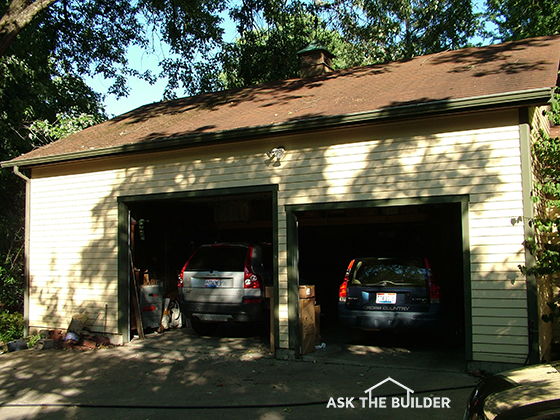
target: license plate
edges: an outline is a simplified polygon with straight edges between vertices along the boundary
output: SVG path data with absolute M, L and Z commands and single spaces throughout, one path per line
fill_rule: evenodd
M 205 282 L 205 287 L 210 288 L 217 288 L 221 286 L 221 284 L 220 280 L 208 279 L 206 279 Z
M 396 304 L 397 298 L 397 294 L 395 293 L 377 293 L 376 296 L 376 303 L 381 304 Z

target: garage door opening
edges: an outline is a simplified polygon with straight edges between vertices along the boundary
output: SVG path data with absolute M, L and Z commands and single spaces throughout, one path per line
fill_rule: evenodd
M 122 199 L 129 217 L 129 235 L 130 254 L 138 285 L 140 305 L 147 303 L 144 294 L 153 298 L 154 294 L 177 299 L 178 287 L 178 276 L 186 262 L 196 249 L 203 244 L 226 243 L 246 243 L 263 244 L 274 251 L 275 247 L 277 224 L 275 213 L 275 190 L 271 188 L 248 189 L 244 188 L 224 191 L 210 191 L 126 198 Z M 150 332 L 157 330 L 161 312 L 161 299 L 158 295 L 154 302 L 150 301 L 145 310 L 140 307 L 140 316 L 144 322 L 143 331 Z M 129 331 L 131 336 L 138 332 L 134 314 L 132 298 L 129 310 Z M 272 261 L 272 280 L 275 281 L 275 262 Z M 262 325 L 269 326 L 269 319 L 264 319 Z M 149 315 L 149 308 L 153 308 L 153 320 Z M 258 328 L 255 333 L 262 334 L 262 326 Z M 253 334 L 244 330 L 243 334 Z
M 389 335 L 393 340 L 398 334 L 377 333 L 355 334 L 347 328 L 341 327 L 338 314 L 339 289 L 344 279 L 349 262 L 358 257 L 383 257 L 407 255 L 417 255 L 428 259 L 438 285 L 441 289 L 441 299 L 453 328 L 439 335 L 438 340 L 432 341 L 435 346 L 446 341 L 460 346 L 464 338 L 465 302 L 465 281 L 462 202 L 445 202 L 424 204 L 380 206 L 368 205 L 361 207 L 354 202 L 346 207 L 342 202 L 334 206 L 294 208 L 294 214 L 297 221 L 297 263 L 299 284 L 315 284 L 316 301 L 321 307 L 320 329 L 323 339 L 380 342 L 390 346 Z M 425 343 L 426 337 L 409 332 L 404 336 L 411 340 L 421 340 Z

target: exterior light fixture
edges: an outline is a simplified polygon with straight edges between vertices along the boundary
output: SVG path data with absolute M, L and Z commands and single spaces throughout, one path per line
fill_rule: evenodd
M 278 147 L 273 149 L 265 152 L 268 158 L 265 162 L 266 165 L 269 166 L 279 167 L 282 159 L 285 155 L 285 148 L 281 146 Z

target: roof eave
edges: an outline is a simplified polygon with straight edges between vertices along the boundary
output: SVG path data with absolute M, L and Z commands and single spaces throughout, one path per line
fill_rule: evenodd
M 22 168 L 79 160 L 114 156 L 133 153 L 170 150 L 196 146 L 231 142 L 256 138 L 265 136 L 275 136 L 286 135 L 296 132 L 308 132 L 319 128 L 323 130 L 346 126 L 359 125 L 403 118 L 410 118 L 441 113 L 452 113 L 493 108 L 545 105 L 551 97 L 552 88 L 538 88 L 536 89 L 449 100 L 443 100 L 410 104 L 397 104 L 391 107 L 364 112 L 291 121 L 279 124 L 266 126 L 248 127 L 219 132 L 190 134 L 184 136 L 166 137 L 148 142 L 61 154 L 43 157 L 24 159 L 16 159 L 0 163 L 3 168 L 17 167 Z

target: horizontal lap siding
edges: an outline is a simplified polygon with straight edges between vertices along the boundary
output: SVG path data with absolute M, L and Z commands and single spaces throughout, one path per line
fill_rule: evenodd
M 106 197 L 111 197 L 115 172 L 99 173 L 32 179 L 31 188 L 30 253 L 30 327 L 40 327 L 44 326 L 66 328 L 73 315 L 86 310 L 91 327 L 95 331 L 117 332 L 117 244 L 116 201 Z
M 227 158 L 216 157 L 210 148 L 206 160 L 192 157 L 189 152 L 179 154 L 177 163 L 176 154 L 166 154 L 167 160 L 162 161 L 155 158 L 133 161 L 133 166 L 124 169 L 98 170 L 92 167 L 91 172 L 73 173 L 71 169 L 66 169 L 67 174 L 56 177 L 56 170 L 36 171 L 31 187 L 30 256 L 30 327 L 48 326 L 66 328 L 73 315 L 86 309 L 94 330 L 116 333 L 118 326 L 117 288 L 118 284 L 118 260 L 117 245 L 118 213 L 117 198 L 122 196 L 244 186 L 251 185 L 267 185 L 278 182 L 274 171 L 264 165 L 265 156 L 261 145 L 258 153 L 235 156 L 221 148 Z M 287 327 L 287 315 L 284 322 Z
M 283 182 L 280 194 L 280 204 L 299 204 L 361 200 L 401 199 L 431 196 L 466 194 L 470 196 L 469 223 L 471 252 L 473 336 L 473 360 L 523 362 L 527 352 L 527 314 L 525 282 L 517 266 L 524 263 L 523 245 L 524 231 L 521 225 L 512 225 L 511 220 L 523 214 L 522 200 L 519 131 L 515 124 L 503 128 L 406 137 L 374 139 L 357 143 L 290 151 L 286 157 Z
M 362 130 L 353 144 L 344 132 L 315 136 L 258 142 L 157 154 L 119 161 L 115 169 L 54 176 L 46 171 L 32 181 L 31 195 L 31 324 L 57 320 L 56 325 L 65 326 L 72 314 L 81 307 L 89 305 L 110 331 L 116 331 L 117 247 L 117 197 L 122 196 L 279 184 L 278 219 L 280 347 L 289 347 L 287 247 L 285 205 L 362 200 L 396 199 L 465 194 L 470 196 L 469 218 L 472 274 L 473 348 L 475 360 L 501 361 L 507 357 L 521 361 L 528 348 L 522 331 L 526 323 L 525 284 L 516 266 L 524 262 L 522 253 L 523 231 L 522 226 L 511 226 L 511 219 L 522 215 L 522 202 L 518 127 L 512 124 L 496 129 L 432 132 L 424 126 L 425 135 L 418 135 L 414 124 L 406 127 L 410 135 L 387 136 L 387 130 Z M 264 151 L 283 143 L 287 152 L 279 168 L 266 166 Z M 108 304 L 109 320 L 105 320 L 105 304 Z M 97 292 L 98 300 L 88 300 Z M 64 303 L 63 297 L 68 297 L 71 303 Z

